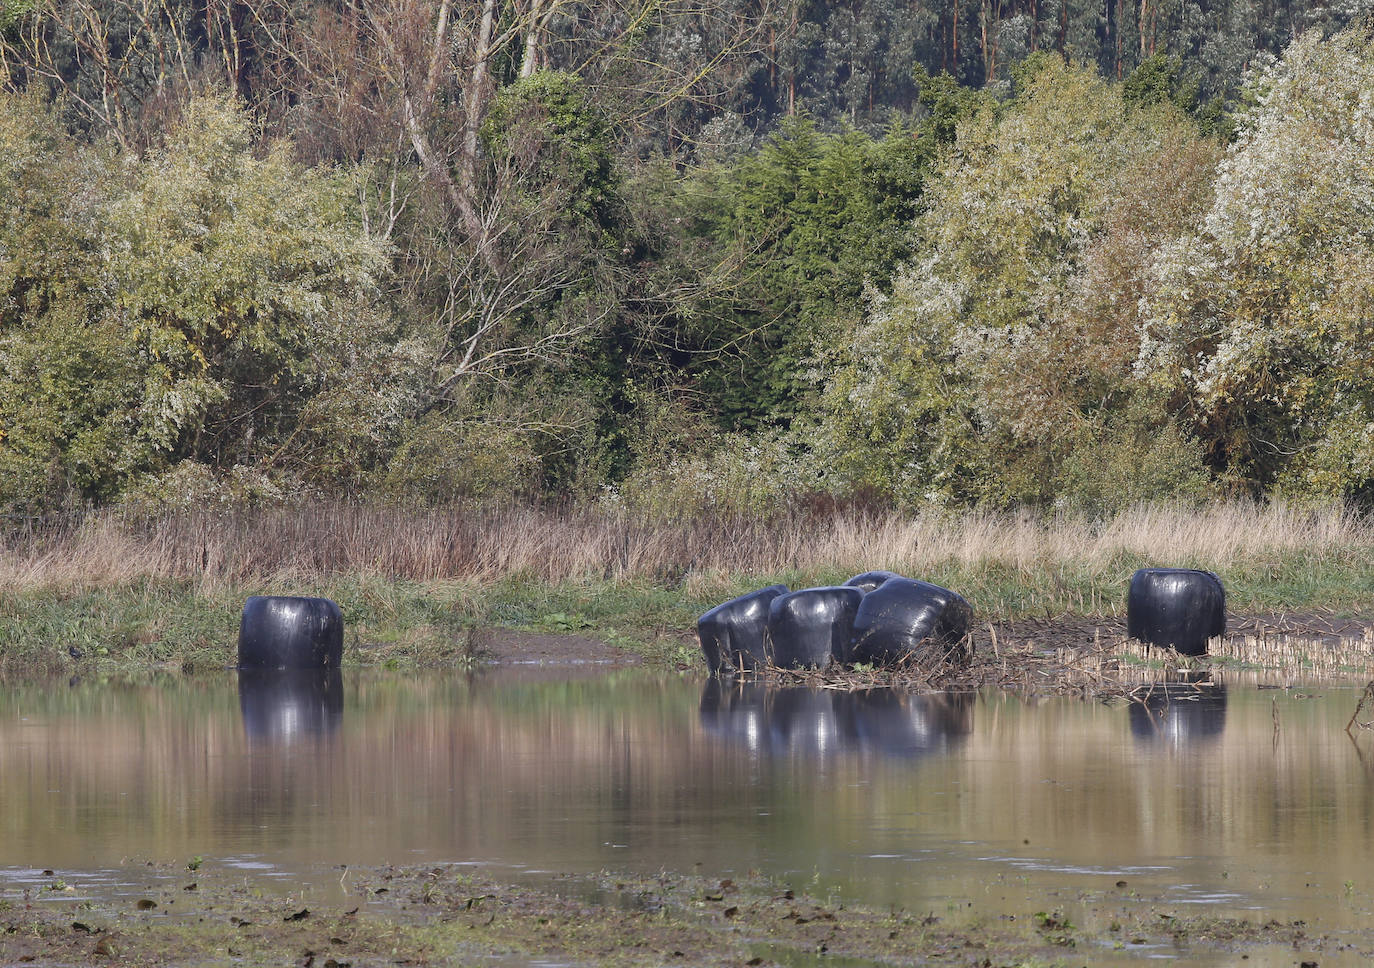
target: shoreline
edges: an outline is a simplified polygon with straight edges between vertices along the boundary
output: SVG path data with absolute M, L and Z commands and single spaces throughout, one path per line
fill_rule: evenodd
M 631 655 L 652 668 L 677 669 L 697 666 L 696 619 L 718 603 L 777 582 L 794 589 L 838 584 L 865 570 L 884 568 L 947 587 L 974 606 L 973 633 L 993 647 L 1018 639 L 1054 647 L 1085 637 L 1107 639 L 1119 634 L 1131 575 L 1140 567 L 1194 567 L 1216 572 L 1224 583 L 1233 630 L 1258 640 L 1367 638 L 1374 619 L 1374 522 L 1341 506 L 1315 509 L 1235 503 L 1194 508 L 1145 506 L 1102 520 L 991 513 L 782 513 L 766 520 L 714 515 L 671 521 L 590 508 L 454 508 L 423 510 L 318 503 L 304 506 L 137 515 L 112 510 L 0 532 L 0 677 L 204 668 L 234 664 L 239 616 L 248 596 L 264 594 L 321 596 L 338 602 L 345 619 L 345 662 L 394 668 L 473 667 L 487 655 L 546 655 L 555 659 Z
M 317 594 L 339 601 L 346 620 L 343 666 L 397 670 L 447 667 L 473 670 L 491 664 L 643 666 L 658 671 L 707 673 L 695 632 L 696 617 L 710 605 L 698 595 L 656 586 L 568 583 L 558 588 L 515 581 L 482 590 L 452 583 L 412 583 L 339 579 L 292 586 L 292 594 Z M 0 679 L 18 680 L 75 675 L 133 675 L 232 667 L 236 664 L 237 626 L 243 599 L 259 590 L 202 590 L 186 582 L 141 580 L 123 585 L 0 591 Z M 1256 665 L 1327 665 L 1345 655 L 1355 662 L 1368 660 L 1374 678 L 1374 613 L 1309 604 L 1291 609 L 1229 610 L 1227 634 L 1210 658 Z M 1140 664 L 1167 656 L 1157 650 L 1149 655 L 1126 639 L 1123 614 L 1084 615 L 1046 609 L 1037 614 L 975 616 L 970 633 L 975 652 L 984 663 L 1016 653 L 1067 654 L 1124 650 L 1128 660 Z
M 1184 956 L 1245 956 L 1273 951 L 1314 956 L 1374 948 L 1374 930 L 1277 920 L 1263 911 L 1199 913 L 1196 907 L 1137 891 L 1125 880 L 1104 876 L 1100 888 L 1047 897 L 1024 891 L 985 908 L 973 901 L 937 913 L 876 906 L 812 892 L 788 879 L 749 873 L 660 872 L 656 877 L 606 870 L 594 875 L 552 874 L 539 879 L 513 877 L 494 868 L 464 864 L 346 869 L 343 900 L 261 891 L 212 863 L 196 869 L 133 860 L 126 863 L 144 889 L 109 898 L 78 898 L 55 872 L 47 888 L 0 893 L 0 960 L 7 964 L 203 965 L 241 962 L 309 965 L 313 968 L 406 964 L 524 964 L 533 956 L 575 965 L 808 965 L 821 956 L 850 964 L 1015 965 L 1044 966 L 1169 950 Z

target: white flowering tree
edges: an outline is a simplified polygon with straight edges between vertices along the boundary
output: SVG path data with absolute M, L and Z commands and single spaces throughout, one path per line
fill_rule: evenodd
M 1255 489 L 1276 486 L 1292 494 L 1355 495 L 1374 483 L 1374 42 L 1364 27 L 1324 40 L 1314 33 L 1295 41 L 1283 58 L 1251 80 L 1252 106 L 1242 115 L 1238 138 L 1222 164 L 1211 206 L 1196 233 L 1161 252 L 1157 267 L 1160 289 L 1151 301 L 1137 364 L 1140 374 L 1172 392 L 1187 394 L 1214 463 L 1241 485 Z

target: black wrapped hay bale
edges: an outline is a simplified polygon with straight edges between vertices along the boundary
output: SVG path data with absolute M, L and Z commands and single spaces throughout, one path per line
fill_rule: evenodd
M 949 659 L 968 660 L 963 644 L 973 613 L 967 601 L 951 590 L 930 583 L 903 578 L 891 578 L 865 595 L 857 611 L 847 661 L 856 663 L 891 664 L 913 657 L 924 661 Z
M 1224 588 L 1218 576 L 1208 571 L 1176 568 L 1152 568 L 1138 570 L 1132 578 L 1128 592 L 1127 615 L 1128 635 L 1144 643 L 1171 647 L 1184 655 L 1202 655 L 1206 653 L 1208 640 L 1224 634 L 1226 625 Z
M 905 577 L 897 573 L 885 570 L 874 570 L 854 576 L 844 583 L 846 587 L 855 587 L 867 594 L 891 579 Z
M 698 619 L 698 638 L 711 674 L 732 669 L 753 669 L 765 666 L 769 660 L 766 639 L 770 604 L 772 600 L 788 591 L 787 586 L 778 584 L 738 597 L 708 610 Z
M 774 664 L 780 668 L 825 668 L 834 659 L 842 659 L 852 632 L 853 622 L 864 593 L 858 587 L 828 586 L 797 591 L 775 597 L 769 605 L 768 632 Z
M 238 643 L 239 667 L 245 669 L 328 669 L 340 666 L 343 643 L 343 619 L 338 605 L 329 599 L 291 596 L 252 596 L 243 607 Z

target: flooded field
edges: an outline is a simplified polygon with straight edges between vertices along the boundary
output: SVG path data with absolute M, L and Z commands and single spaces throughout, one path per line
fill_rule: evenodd
M 58 877 L 85 893 L 118 892 L 130 859 L 234 869 L 265 885 L 275 881 L 329 896 L 348 882 L 343 865 L 478 863 L 536 878 L 542 872 L 758 872 L 831 896 L 940 914 L 977 902 L 982 911 L 1024 912 L 1027 903 L 1070 908 L 1090 893 L 1148 893 L 1176 904 L 1341 925 L 1362 923 L 1374 905 L 1374 735 L 1345 732 L 1362 690 L 1351 685 L 1279 689 L 1251 679 L 1160 689 L 1143 703 L 1023 698 L 995 693 L 921 696 L 878 690 L 861 693 L 737 686 L 623 670 L 602 677 L 589 668 L 572 681 L 510 671 L 472 676 L 351 674 L 329 681 L 258 681 L 232 673 L 134 686 L 78 682 L 12 687 L 0 691 L 0 888 L 39 887 Z

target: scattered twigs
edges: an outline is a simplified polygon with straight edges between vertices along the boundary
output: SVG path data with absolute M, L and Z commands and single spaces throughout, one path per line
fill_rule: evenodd
M 823 669 L 783 669 L 771 667 L 739 673 L 744 679 L 831 690 L 863 690 L 887 687 L 923 691 L 965 691 L 990 687 L 1029 694 L 1067 694 L 1101 698 L 1131 698 L 1134 692 L 1161 678 L 1192 675 L 1195 664 L 1176 656 L 1162 666 L 1142 664 L 1132 654 L 1127 642 L 1096 639 L 1078 648 L 1043 649 L 1033 642 L 1011 644 L 999 641 L 996 648 L 977 649 L 964 641 L 936 656 L 923 659 L 912 658 L 891 666 L 833 665 Z
M 1342 639 L 1337 646 L 1323 640 L 1292 637 L 1258 639 L 1248 635 L 1232 636 L 1210 642 L 1209 655 L 1193 657 L 1127 639 L 1112 628 L 1083 630 L 1077 643 L 1036 620 L 1030 628 L 1035 637 L 1010 638 L 1006 626 L 989 625 L 987 642 L 966 639 L 936 654 L 884 667 L 861 665 L 833 665 L 823 670 L 766 668 L 742 673 L 743 678 L 832 690 L 860 690 L 886 687 L 925 691 L 956 691 L 992 688 L 1029 694 L 1061 694 L 1146 703 L 1157 689 L 1168 689 L 1171 701 L 1198 699 L 1229 670 L 1253 668 L 1306 679 L 1348 679 L 1354 670 L 1374 666 L 1374 635 L 1361 626 L 1362 637 Z M 1364 699 L 1374 716 L 1374 685 L 1372 681 Z M 1277 706 L 1273 712 L 1276 736 L 1280 728 Z M 1046 648 L 1044 639 L 1060 643 Z M 1360 726 L 1374 729 L 1374 722 Z
M 1346 727 L 1346 733 L 1353 735 L 1351 731 L 1352 727 L 1357 725 L 1362 729 L 1369 729 L 1374 728 L 1374 722 L 1362 722 L 1358 721 L 1361 712 L 1367 704 L 1374 704 L 1374 681 L 1370 681 L 1365 687 Z

